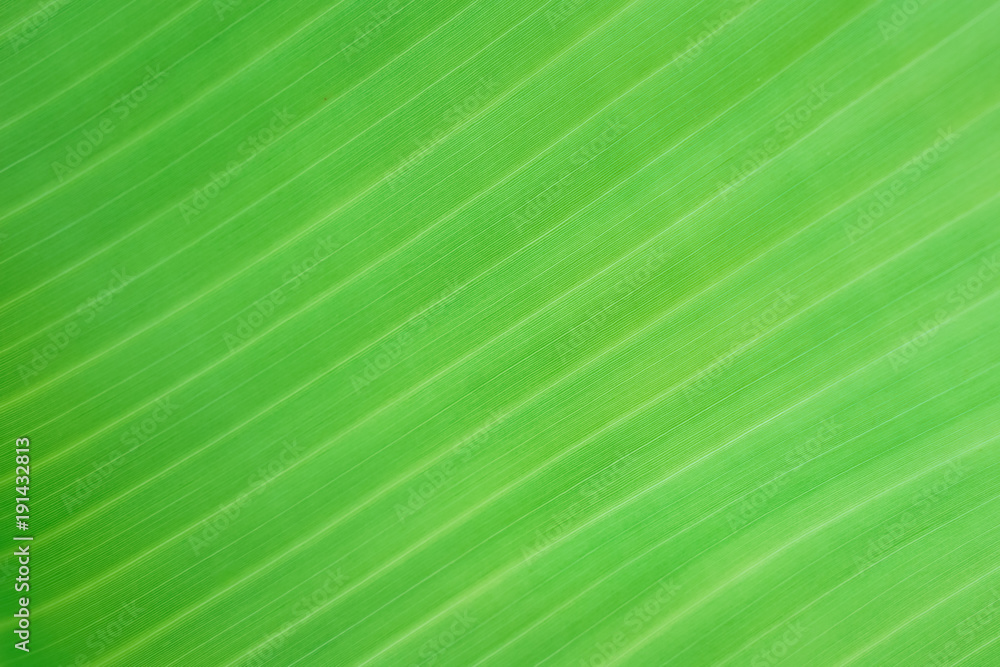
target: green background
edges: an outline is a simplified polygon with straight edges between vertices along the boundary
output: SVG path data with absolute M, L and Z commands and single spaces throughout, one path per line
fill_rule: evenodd
M 52 0 L 0 7 L 0 388 L 6 535 L 14 529 L 14 438 L 31 437 L 31 654 L 13 649 L 13 545 L 1 554 L 3 665 L 751 665 L 997 665 L 1000 661 L 999 479 L 1000 326 L 1000 6 L 981 0 L 702 0 L 496 0 L 250 1 Z

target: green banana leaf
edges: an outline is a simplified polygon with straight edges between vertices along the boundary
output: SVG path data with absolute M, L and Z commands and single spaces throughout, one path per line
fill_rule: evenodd
M 1000 5 L 983 0 L 199 0 L 175 3 L 136 0 L 5 1 L 0 9 L 0 422 L 3 434 L 2 664 L 77 667 L 115 665 L 690 666 L 1000 665 Z

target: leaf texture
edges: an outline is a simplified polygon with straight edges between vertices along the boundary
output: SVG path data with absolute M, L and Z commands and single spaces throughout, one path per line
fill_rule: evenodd
M 2 419 L 5 446 L 32 439 L 31 653 L 14 649 L 17 558 L 2 554 L 4 665 L 565 665 L 569 666 L 1000 665 L 1000 483 L 1000 300 L 1000 5 L 982 0 L 613 0 L 133 1 L 50 0 L 0 9 L 0 296 Z M 4 497 L 16 487 L 12 453 L 3 470 Z M 13 504 L 3 514 L 15 535 Z

